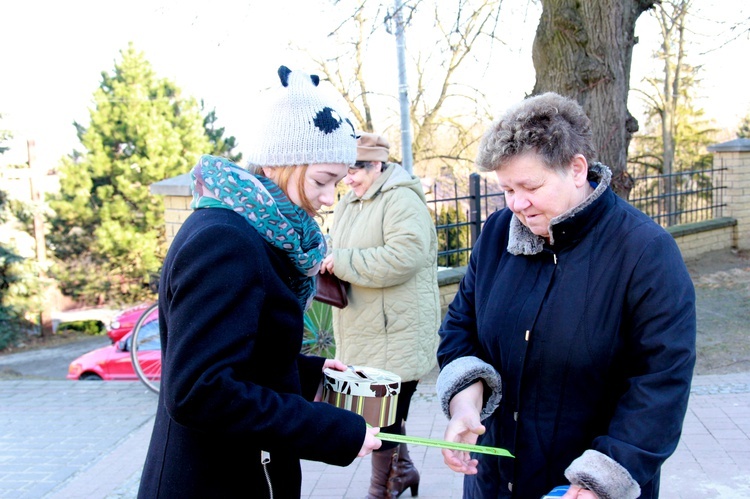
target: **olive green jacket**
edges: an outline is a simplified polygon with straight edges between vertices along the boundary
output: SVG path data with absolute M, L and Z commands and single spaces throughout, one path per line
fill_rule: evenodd
M 436 365 L 436 351 L 439 340 L 437 333 L 440 323 L 439 290 L 437 280 L 437 239 L 435 227 L 428 209 L 420 180 L 407 172 L 398 164 L 388 163 L 387 168 L 360 199 L 351 190 L 335 207 L 332 234 L 335 275 L 349 283 L 348 293 L 349 305 L 343 309 L 334 308 L 333 323 L 337 358 L 347 364 L 379 368 L 396 373 L 405 381 L 418 380 Z

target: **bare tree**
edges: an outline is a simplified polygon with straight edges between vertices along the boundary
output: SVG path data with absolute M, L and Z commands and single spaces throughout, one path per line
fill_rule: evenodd
M 686 21 L 691 0 L 666 0 L 655 7 L 654 16 L 659 24 L 661 45 L 655 55 L 663 62 L 663 72 L 658 78 L 646 78 L 647 83 L 653 88 L 653 93 L 643 94 L 649 102 L 650 109 L 660 118 L 662 150 L 661 157 L 661 173 L 665 176 L 663 190 L 665 204 L 664 211 L 675 216 L 676 208 L 676 197 L 671 195 L 674 190 L 674 181 L 675 139 L 677 134 L 678 110 L 687 96 L 685 87 L 690 85 L 682 74 L 685 69 L 685 45 Z
M 419 30 L 420 43 L 406 46 L 410 60 L 409 90 L 415 172 L 436 175 L 446 168 L 461 175 L 473 169 L 476 145 L 481 135 L 483 125 L 491 116 L 485 95 L 461 71 L 471 66 L 476 70 L 489 65 L 487 55 L 498 40 L 495 32 L 500 14 L 500 0 L 458 0 L 449 6 L 437 0 L 418 0 L 404 3 L 402 14 L 409 35 Z M 328 58 L 316 58 L 322 76 L 330 80 L 348 102 L 359 130 L 384 132 L 391 124 L 397 123 L 398 109 L 396 98 L 397 80 L 394 76 L 390 83 L 391 87 L 380 92 L 372 90 L 368 79 L 377 73 L 388 74 L 395 72 L 395 41 L 390 36 L 393 12 L 365 0 L 336 0 L 337 9 L 347 13 L 329 35 L 337 40 L 338 53 Z M 384 45 L 394 54 L 393 62 L 370 56 L 374 44 Z M 377 111 L 381 111 L 381 118 L 376 120 L 373 99 L 378 100 Z M 391 142 L 396 146 L 399 140 L 398 134 L 391 134 Z M 391 154 L 397 159 L 398 147 L 392 147 Z M 482 56 L 474 56 L 481 46 Z
M 658 194 L 659 212 L 667 215 L 664 220 L 668 226 L 686 222 L 680 215 L 683 210 L 678 201 L 685 202 L 685 197 L 679 197 L 673 194 L 689 182 L 704 185 L 709 181 L 699 172 L 711 159 L 704 148 L 711 143 L 716 132 L 711 123 L 704 118 L 704 112 L 694 104 L 694 95 L 699 82 L 700 66 L 696 67 L 688 63 L 689 34 L 697 34 L 688 28 L 693 14 L 693 0 L 664 0 L 651 12 L 659 29 L 659 46 L 654 52 L 654 59 L 661 62 L 661 71 L 643 80 L 647 86 L 646 90 L 636 89 L 646 103 L 646 117 L 644 132 L 635 136 L 629 161 L 632 167 L 642 167 L 646 173 L 659 174 L 658 180 L 647 180 L 638 190 L 651 190 L 650 195 Z
M 595 144 L 601 160 L 613 170 L 612 188 L 626 199 L 633 183 L 626 171 L 628 144 L 633 133 L 638 130 L 637 120 L 628 112 L 627 103 L 633 46 L 637 41 L 635 34 L 635 22 L 641 14 L 654 6 L 659 0 L 603 0 L 591 1 L 565 0 L 542 0 L 543 10 L 536 33 L 533 49 L 533 59 L 537 78 L 532 94 L 553 91 L 577 99 L 592 120 Z
M 344 18 L 327 36 L 337 38 L 341 50 L 327 58 L 310 55 L 319 67 L 321 73 L 342 95 L 349 106 L 349 111 L 356 121 L 356 125 L 359 130 L 370 132 L 375 132 L 370 101 L 370 94 L 365 76 L 365 60 L 368 50 L 368 42 L 378 26 L 372 23 L 372 19 L 383 16 L 380 6 L 374 13 L 368 13 L 365 9 L 367 0 L 359 0 L 354 7 L 353 11 Z M 343 1 L 335 0 L 333 4 L 344 5 Z

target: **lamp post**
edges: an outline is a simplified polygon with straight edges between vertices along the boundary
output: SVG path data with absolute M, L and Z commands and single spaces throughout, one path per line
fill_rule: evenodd
M 395 10 L 393 18 L 395 22 L 395 31 L 397 50 L 399 82 L 399 95 L 401 126 L 402 158 L 402 166 L 410 175 L 413 171 L 412 142 L 407 80 L 406 75 L 405 52 L 404 26 L 402 12 L 403 0 L 395 0 Z

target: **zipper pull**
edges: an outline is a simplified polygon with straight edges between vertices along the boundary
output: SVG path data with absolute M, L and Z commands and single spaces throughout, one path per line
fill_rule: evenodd
M 557 265 L 557 258 L 556 254 L 553 253 L 554 264 Z
M 269 472 L 267 468 L 267 464 L 270 463 L 270 453 L 261 449 L 261 462 L 268 487 L 269 491 L 269 495 L 270 499 L 274 499 L 273 489 Z

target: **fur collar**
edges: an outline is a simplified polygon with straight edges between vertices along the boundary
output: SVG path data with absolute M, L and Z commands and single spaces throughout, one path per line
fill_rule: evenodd
M 562 221 L 572 218 L 589 206 L 604 193 L 610 184 L 612 174 L 610 168 L 596 161 L 589 166 L 588 179 L 597 183 L 597 186 L 592 194 L 587 197 L 583 202 L 551 220 L 550 225 L 550 245 L 554 245 L 553 232 L 552 227 Z M 514 255 L 532 255 L 540 253 L 544 248 L 545 239 L 533 233 L 524 225 L 520 221 L 515 214 L 511 218 L 507 251 Z

